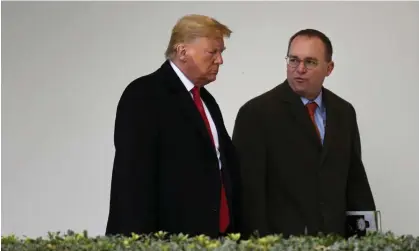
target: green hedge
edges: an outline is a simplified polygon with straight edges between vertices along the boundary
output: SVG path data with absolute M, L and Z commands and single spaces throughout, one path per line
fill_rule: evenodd
M 240 234 L 232 234 L 224 238 L 216 239 L 212 239 L 205 236 L 199 236 L 189 237 L 185 235 L 168 235 L 164 232 L 160 232 L 153 235 L 143 236 L 134 235 L 131 237 L 116 236 L 112 237 L 101 236 L 93 237 L 88 237 L 87 232 L 81 233 L 75 233 L 70 231 L 66 234 L 54 233 L 49 233 L 47 237 L 32 238 L 18 237 L 12 235 L 2 236 L 1 251 L 38 251 L 51 250 L 60 251 L 111 251 L 172 250 L 217 250 L 221 251 L 234 250 L 256 250 L 307 251 L 333 251 L 337 250 L 354 251 L 400 251 L 408 251 L 419 250 L 419 237 L 415 237 L 410 235 L 398 236 L 390 232 L 384 233 L 374 233 L 361 238 L 352 238 L 346 239 L 333 235 L 314 237 L 307 236 L 284 238 L 280 235 L 268 236 L 261 238 L 252 238 L 245 240 L 240 240 Z

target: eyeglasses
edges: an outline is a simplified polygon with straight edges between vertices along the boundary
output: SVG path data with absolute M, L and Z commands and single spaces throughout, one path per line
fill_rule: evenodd
M 287 63 L 290 67 L 294 68 L 298 67 L 301 63 L 303 60 L 303 64 L 305 68 L 309 70 L 313 69 L 318 66 L 319 62 L 317 60 L 313 59 L 306 59 L 302 60 L 296 57 L 288 57 L 288 56 L 285 58 Z

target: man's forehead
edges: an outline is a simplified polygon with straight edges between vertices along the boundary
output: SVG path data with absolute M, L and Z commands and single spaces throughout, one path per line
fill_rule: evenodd
M 207 38 L 210 44 L 216 46 L 222 46 L 223 48 L 224 44 L 224 39 L 222 38 Z
M 298 36 L 292 42 L 290 46 L 289 55 L 290 56 L 295 56 L 301 58 L 320 58 L 324 55 L 325 51 L 324 45 L 320 39 L 316 37 Z
M 202 39 L 202 45 L 208 48 L 214 49 L 225 50 L 225 48 L 224 39 L 220 38 L 208 38 L 206 37 Z

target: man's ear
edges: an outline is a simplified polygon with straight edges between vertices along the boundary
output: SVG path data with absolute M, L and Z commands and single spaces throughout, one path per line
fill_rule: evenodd
M 186 56 L 187 52 L 185 44 L 180 44 L 176 46 L 177 55 L 178 55 L 180 60 L 183 61 L 187 60 L 186 59 Z
M 334 61 L 332 61 L 328 64 L 327 71 L 327 76 L 329 76 L 332 72 L 334 68 Z

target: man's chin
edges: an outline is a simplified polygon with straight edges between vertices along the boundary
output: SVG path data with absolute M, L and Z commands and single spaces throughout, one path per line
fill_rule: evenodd
M 216 74 L 208 76 L 207 80 L 208 80 L 209 83 L 215 81 L 217 77 L 217 75 Z
M 291 85 L 290 86 L 293 91 L 298 94 L 301 94 L 305 92 L 304 90 L 306 89 L 298 83 L 293 82 L 289 84 Z

